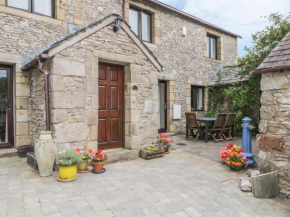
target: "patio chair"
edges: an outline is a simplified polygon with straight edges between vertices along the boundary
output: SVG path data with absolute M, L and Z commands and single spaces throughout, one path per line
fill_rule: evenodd
M 213 127 L 209 130 L 210 134 L 214 139 L 216 142 L 223 141 L 224 143 L 224 140 L 222 135 L 223 129 L 224 131 L 224 126 L 226 122 L 227 118 L 227 114 L 225 113 L 219 113 Z
M 200 124 L 197 120 L 197 116 L 196 113 L 188 112 L 184 114 L 186 114 L 186 120 L 188 131 L 188 135 L 186 139 L 187 141 L 189 137 L 192 136 L 195 142 L 199 137 L 201 137 L 203 132 L 201 128 Z
M 236 115 L 235 113 L 229 113 L 227 117 L 226 124 L 225 122 L 224 129 L 222 131 L 222 135 L 225 140 L 230 141 L 228 140 L 233 140 L 233 138 L 231 134 L 232 126 L 233 126 L 235 121 Z

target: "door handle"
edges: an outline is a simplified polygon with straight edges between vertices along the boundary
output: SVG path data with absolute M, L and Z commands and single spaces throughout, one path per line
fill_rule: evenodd
M 11 105 L 11 103 L 10 102 L 6 102 L 6 107 L 10 109 Z

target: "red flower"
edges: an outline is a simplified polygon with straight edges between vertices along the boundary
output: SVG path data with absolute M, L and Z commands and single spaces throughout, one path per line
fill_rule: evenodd
M 78 153 L 80 153 L 80 149 L 78 148 L 77 148 L 74 150 Z
M 163 137 L 163 135 L 161 134 L 159 134 L 159 137 Z
M 246 151 L 242 148 L 239 150 L 242 152 Z
M 168 138 L 168 135 L 164 134 L 163 136 L 166 138 Z
M 171 142 L 173 142 L 173 139 L 171 139 Z
M 163 142 L 163 139 L 162 139 L 159 141 Z
M 171 142 L 169 140 L 165 140 L 167 141 L 165 142 L 169 144 Z
M 89 149 L 88 152 L 91 153 L 93 152 L 92 149 Z
M 233 147 L 233 143 L 229 143 L 228 146 L 229 147 Z

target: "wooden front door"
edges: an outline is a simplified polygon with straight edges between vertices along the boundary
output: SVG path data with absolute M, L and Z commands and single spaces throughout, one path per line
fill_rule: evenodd
M 11 67 L 5 66 L 0 65 L 0 148 L 2 148 L 13 147 L 14 143 L 14 137 L 13 122 L 14 124 L 13 115 L 13 71 Z
M 99 148 L 103 150 L 106 149 L 111 149 L 124 147 L 124 67 L 102 63 L 99 63 L 99 101 L 98 140 Z

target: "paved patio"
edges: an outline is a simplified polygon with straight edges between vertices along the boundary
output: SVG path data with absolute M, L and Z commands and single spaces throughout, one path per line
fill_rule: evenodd
M 277 199 L 260 200 L 255 198 L 249 193 L 242 193 L 239 188 L 239 177 L 244 175 L 245 171 L 237 173 L 231 171 L 225 166 L 221 165 L 215 154 L 209 154 L 208 150 L 224 144 L 211 143 L 205 144 L 201 142 L 195 143 L 190 142 L 185 146 L 172 146 L 177 149 L 162 158 L 149 161 L 139 159 L 131 161 L 106 165 L 107 172 L 101 175 L 87 174 L 78 174 L 78 179 L 71 183 L 61 183 L 55 180 L 57 175 L 47 178 L 42 178 L 25 163 L 25 159 L 21 159 L 17 157 L 0 159 L 0 217 L 9 216 L 17 217 L 22 216 L 36 217 L 47 216 L 56 217 L 65 216 L 72 217 L 76 216 L 87 217 L 91 216 L 104 217 L 125 217 L 129 216 L 172 217 L 194 216 L 201 217 L 230 217 L 234 216 L 247 217 L 269 217 L 290 216 L 290 206 Z M 180 135 L 180 141 L 184 141 Z M 173 139 L 179 140 L 178 136 Z M 190 151 L 195 149 L 200 151 Z

